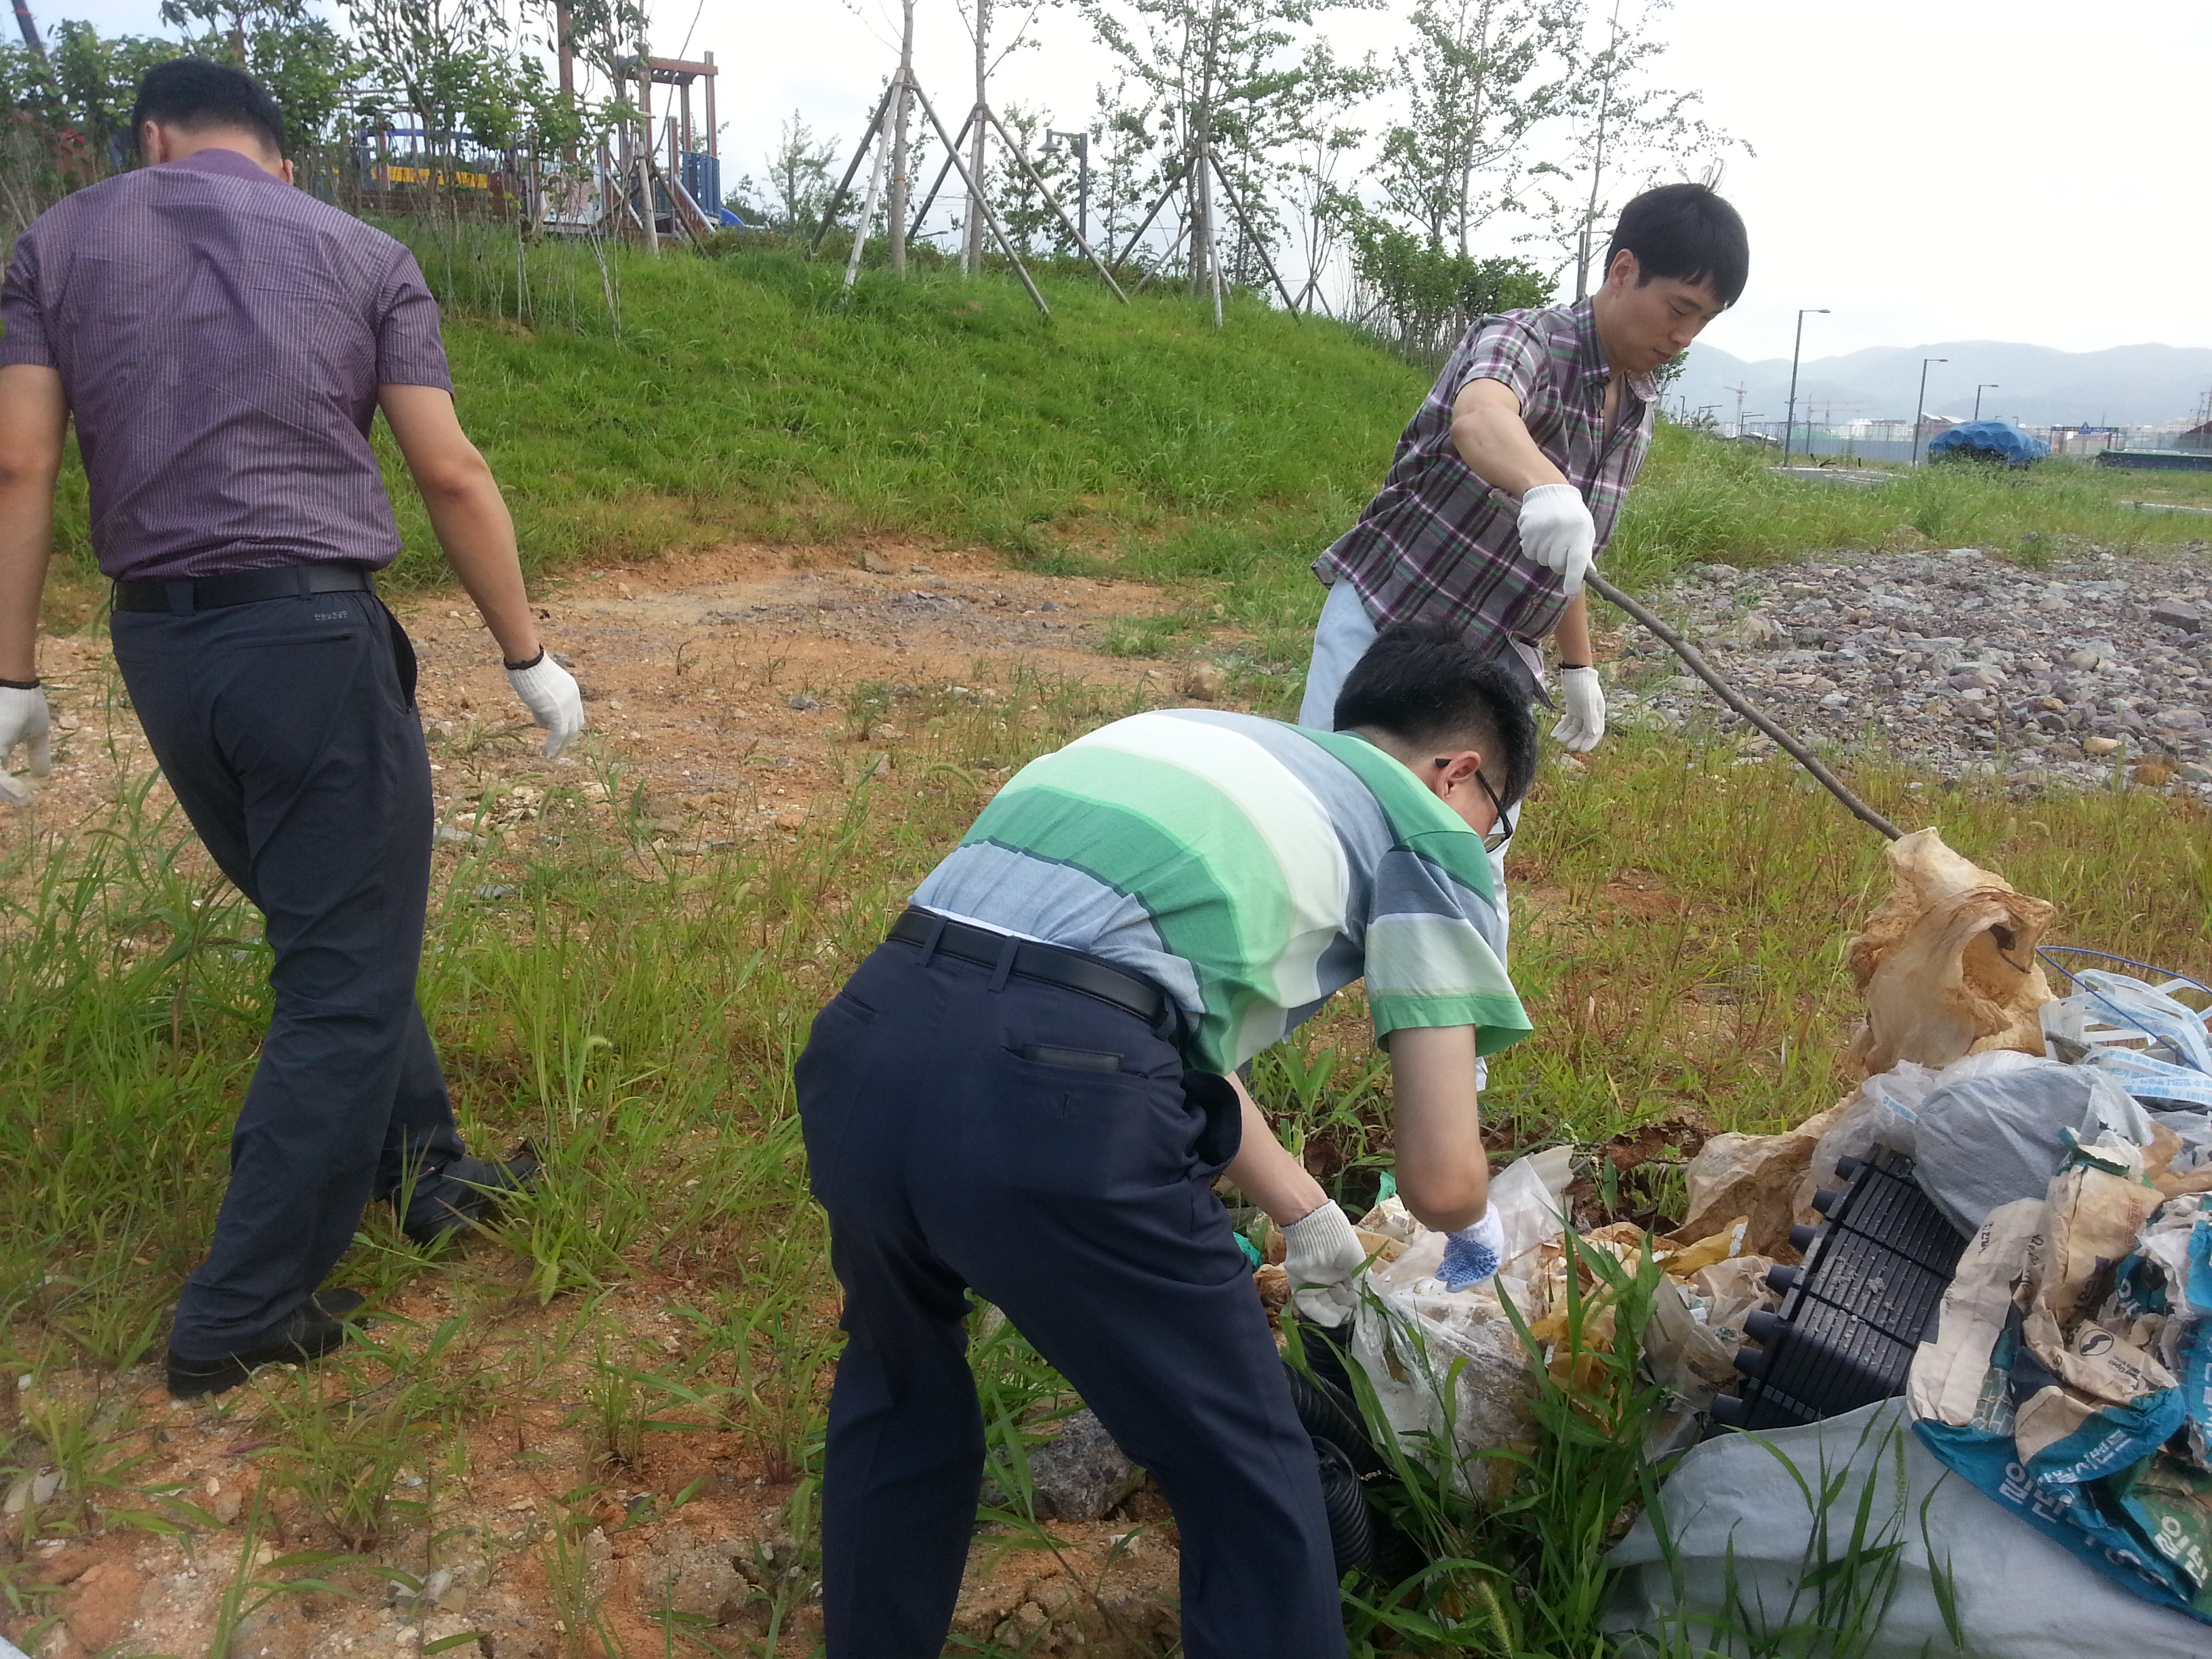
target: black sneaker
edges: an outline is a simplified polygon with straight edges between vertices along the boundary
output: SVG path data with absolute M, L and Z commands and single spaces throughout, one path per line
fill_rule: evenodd
M 499 1217 L 508 1198 L 535 1182 L 542 1162 L 527 1142 L 502 1163 L 464 1155 L 424 1176 L 411 1196 L 401 1222 L 404 1236 L 418 1245 L 430 1245 L 471 1227 L 487 1224 Z
M 359 1291 L 325 1289 L 297 1308 L 279 1334 L 252 1348 L 212 1362 L 186 1361 L 171 1351 L 167 1357 L 167 1380 L 169 1395 L 177 1399 L 194 1399 L 222 1392 L 242 1383 L 255 1368 L 273 1363 L 309 1363 L 343 1344 L 366 1298 Z

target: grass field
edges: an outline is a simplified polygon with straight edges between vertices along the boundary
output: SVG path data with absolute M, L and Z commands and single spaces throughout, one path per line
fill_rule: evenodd
M 607 755 L 594 768 L 609 809 L 573 775 L 552 780 L 538 821 L 476 849 L 441 852 L 421 994 L 472 1141 L 537 1140 L 548 1175 L 507 1230 L 429 1260 L 374 1215 L 338 1276 L 404 1308 L 347 1364 L 231 1395 L 219 1424 L 253 1506 L 228 1521 L 169 1462 L 167 1404 L 141 1392 L 169 1302 L 208 1236 L 234 1109 L 268 1007 L 258 918 L 132 791 L 104 823 L 63 842 L 9 841 L 0 868 L 0 1356 L 24 1382 L 0 1394 L 6 1481 L 21 1489 L 0 1590 L 33 1626 L 62 1604 L 39 1573 L 40 1540 L 155 1534 L 204 1549 L 230 1596 L 210 1653 L 275 1605 L 386 1598 L 396 1572 L 423 1577 L 479 1510 L 492 1463 L 540 1455 L 560 1479 L 499 1546 L 556 1609 L 561 1659 L 803 1651 L 812 1492 L 836 1304 L 790 1102 L 789 1066 L 814 1011 L 989 793 L 981 763 L 1023 760 L 1133 704 L 1084 684 L 1013 679 L 994 702 L 921 687 L 899 761 L 796 837 L 687 857 L 659 847 Z M 1222 606 L 1253 635 L 1253 690 L 1267 698 L 1319 598 L 1302 567 L 1380 474 L 1419 379 L 1341 331 L 1239 307 L 1220 336 L 1173 299 L 1122 310 L 1070 283 L 1046 323 L 1010 285 L 867 280 L 848 303 L 830 276 L 780 259 L 619 261 L 619 337 L 595 267 L 533 253 L 534 328 L 514 321 L 513 271 L 481 243 L 424 265 L 456 300 L 452 344 L 464 410 L 501 474 L 541 564 L 747 535 L 825 540 L 870 532 L 989 544 L 1026 561 L 1096 560 L 1177 585 L 1193 618 Z M 1585 771 L 1548 766 L 1516 861 L 1516 972 L 1538 1031 L 1495 1066 L 1486 1114 L 1502 1151 L 1595 1141 L 1673 1121 L 1771 1129 L 1832 1103 L 1856 1010 L 1839 946 L 1881 890 L 1879 842 L 1790 769 L 1688 739 L 1619 733 Z M 2054 538 L 2184 540 L 2179 516 L 2132 513 L 2100 474 L 1923 475 L 1875 496 L 1774 479 L 1738 453 L 1670 432 L 1618 544 L 1620 566 L 1647 582 L 1688 558 L 1774 559 L 1808 546 L 1875 543 L 1898 524 L 2033 558 Z M 1595 1592 L 1640 1407 L 1633 1377 L 1613 1376 L 1594 1397 L 1554 1402 L 1553 1432 L 1503 1509 L 1449 1506 L 1431 1534 L 1460 1564 L 1357 1623 L 1358 1652 L 1593 1656 Z M 2060 937 L 2203 973 L 2212 878 L 2192 809 L 2130 788 L 2019 802 L 1996 784 L 1948 789 L 1877 766 L 1856 777 L 1877 805 L 2061 903 Z M 739 1471 L 775 1500 L 745 1622 L 601 1615 L 581 1551 L 720 1502 L 712 1473 Z M 1357 1006 L 1335 1011 L 1257 1077 L 1290 1137 L 1332 1147 L 1331 1184 L 1357 1202 L 1390 1152 Z M 981 1361 L 1006 1439 L 1060 1399 L 1050 1373 L 1001 1337 Z M 410 579 L 432 580 L 421 518 L 409 507 Z M 1574 1422 L 1617 1430 L 1613 1452 L 1581 1446 Z M 1173 649 L 1173 624 L 1128 638 L 1130 650 Z

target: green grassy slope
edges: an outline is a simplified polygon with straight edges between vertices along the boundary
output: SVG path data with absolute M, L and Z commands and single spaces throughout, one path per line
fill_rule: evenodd
M 808 540 L 876 532 L 985 544 L 1039 558 L 1176 543 L 1268 544 L 1279 532 L 1305 538 L 1358 509 L 1422 386 L 1421 375 L 1338 326 L 1239 304 L 1222 331 L 1182 297 L 1144 295 L 1123 307 L 1090 280 L 1047 283 L 1054 315 L 1042 318 L 1012 282 L 921 274 L 902 285 L 872 270 L 848 294 L 835 267 L 781 254 L 617 258 L 618 338 L 597 277 L 575 249 L 538 250 L 538 328 L 514 323 L 511 264 L 452 270 L 426 246 L 425 270 L 449 295 L 448 337 L 464 416 L 507 487 L 532 559 L 629 553 L 737 534 Z M 419 520 L 410 515 L 410 558 L 428 552 Z

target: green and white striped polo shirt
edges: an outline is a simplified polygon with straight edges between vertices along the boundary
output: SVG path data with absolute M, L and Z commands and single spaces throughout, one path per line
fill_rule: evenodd
M 1504 1048 L 1531 1028 L 1502 963 L 1504 935 L 1481 840 L 1391 757 L 1356 736 L 1310 731 L 1244 714 L 1190 708 L 1143 714 L 1112 723 L 1022 769 L 987 807 L 962 842 L 919 887 L 913 902 L 939 913 L 1083 951 L 1139 973 L 1171 994 L 1187 1014 L 1186 1060 L 1195 1068 L 1224 1073 L 1291 1030 L 1339 989 L 1364 976 L 1377 1039 L 1401 1027 L 1476 1025 L 1481 1053 Z

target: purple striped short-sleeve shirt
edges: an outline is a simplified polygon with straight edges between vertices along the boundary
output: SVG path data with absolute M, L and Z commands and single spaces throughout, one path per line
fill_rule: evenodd
M 397 556 L 401 543 L 369 435 L 380 383 L 451 387 L 435 306 L 410 252 L 391 237 L 269 174 L 245 155 L 217 149 L 121 175 L 70 195 L 44 214 L 20 237 L 0 290 L 0 366 L 33 363 L 58 370 L 90 486 L 92 539 L 103 573 L 113 579 L 175 579 L 317 562 L 346 562 L 379 568 Z
M 1469 381 L 1494 379 L 1515 392 L 1531 438 L 1588 501 L 1601 552 L 1650 441 L 1656 405 L 1656 385 L 1644 374 L 1626 375 L 1617 416 L 1608 431 L 1603 407 L 1609 377 L 1589 301 L 1570 306 L 1504 313 L 1482 319 L 1462 338 L 1402 435 L 1384 485 L 1353 526 L 1313 566 L 1324 584 L 1349 580 L 1370 614 L 1383 623 L 1438 616 L 1474 634 L 1534 641 L 1551 633 L 1566 604 L 1559 575 L 1521 556 L 1517 530 L 1518 499 L 1484 482 L 1461 459 L 1450 435 L 1455 402 Z

